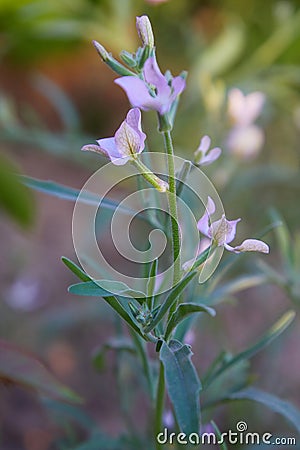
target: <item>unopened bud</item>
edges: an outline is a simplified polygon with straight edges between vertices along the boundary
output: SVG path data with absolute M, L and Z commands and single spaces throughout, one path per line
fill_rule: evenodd
M 93 39 L 93 44 L 97 51 L 100 56 L 105 63 L 110 57 L 110 55 L 107 51 L 101 44 L 94 40 Z
M 101 58 L 111 69 L 119 75 L 124 76 L 135 76 L 136 74 L 127 68 L 115 59 L 113 57 L 103 46 L 96 41 L 94 39 L 93 44 Z
M 150 20 L 149 20 L 148 16 L 144 15 L 143 16 L 137 17 L 136 20 L 136 27 L 140 38 L 142 42 L 143 46 L 148 46 L 151 48 L 155 47 L 154 46 L 154 37 Z

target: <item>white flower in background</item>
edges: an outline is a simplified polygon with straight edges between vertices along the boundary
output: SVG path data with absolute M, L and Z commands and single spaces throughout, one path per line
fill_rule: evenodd
M 254 123 L 261 113 L 265 102 L 265 96 L 262 92 L 256 91 L 245 96 L 241 90 L 235 88 L 229 91 L 228 98 L 228 115 L 233 126 L 228 135 L 227 140 L 227 148 L 232 154 L 242 159 L 250 159 L 256 157 L 264 143 L 264 133 L 262 129 Z

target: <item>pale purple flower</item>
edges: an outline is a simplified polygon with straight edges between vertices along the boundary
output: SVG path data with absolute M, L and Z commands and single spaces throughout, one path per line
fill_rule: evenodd
M 236 126 L 231 129 L 227 137 L 227 146 L 231 154 L 237 157 L 245 160 L 249 160 L 256 157 L 259 153 L 264 143 L 264 133 L 262 129 L 256 125 L 250 125 L 245 127 Z
M 229 251 L 236 253 L 251 251 L 257 251 L 263 253 L 269 253 L 269 248 L 267 244 L 262 241 L 255 239 L 246 239 L 239 246 L 233 247 L 229 245 L 234 239 L 236 234 L 236 229 L 237 223 L 242 219 L 239 219 L 228 221 L 223 213 L 222 218 L 216 221 L 211 221 L 210 217 L 215 211 L 215 205 L 212 199 L 209 196 L 207 201 L 206 211 L 199 221 L 197 227 L 200 232 L 212 240 L 212 242 L 218 246 L 222 246 Z
M 198 149 L 195 151 L 194 156 L 194 160 L 197 165 L 202 166 L 208 165 L 212 163 L 216 160 L 218 159 L 221 154 L 222 150 L 218 147 L 212 148 L 214 149 L 209 150 L 211 142 L 211 140 L 209 136 L 205 135 L 201 140 Z
M 159 68 L 155 57 L 149 57 L 146 61 L 142 70 L 143 79 L 136 76 L 126 76 L 116 79 L 115 83 L 122 87 L 126 93 L 131 104 L 134 106 L 146 111 L 151 110 L 157 110 L 161 116 L 170 111 L 172 104 L 185 88 L 185 80 L 179 76 L 170 79 L 162 74 Z
M 265 102 L 265 96 L 262 92 L 256 91 L 244 96 L 243 92 L 238 89 L 233 89 L 229 92 L 228 99 L 228 114 L 233 124 L 233 126 L 228 135 L 226 144 L 230 152 L 239 158 L 242 158 L 248 160 L 254 157 L 258 154 L 264 143 L 264 134 L 262 129 L 253 123 L 261 113 Z
M 258 117 L 261 113 L 265 102 L 265 95 L 261 92 L 257 91 L 244 95 L 242 91 L 236 88 L 230 90 L 228 96 L 228 113 L 231 119 L 235 125 L 244 126 L 248 126 L 252 124 Z
M 135 159 L 137 154 L 141 153 L 144 149 L 145 145 L 146 134 L 142 131 L 141 124 L 141 112 L 138 108 L 130 109 L 125 119 L 113 137 L 97 140 L 97 145 L 88 144 L 82 147 L 82 151 L 92 151 L 100 154 L 106 157 L 110 158 L 111 162 L 116 165 L 123 165 L 130 160 Z

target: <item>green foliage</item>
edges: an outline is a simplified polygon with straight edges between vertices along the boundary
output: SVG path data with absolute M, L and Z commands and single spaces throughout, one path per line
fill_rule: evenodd
M 33 224 L 35 213 L 34 199 L 29 189 L 23 186 L 20 182 L 16 167 L 12 163 L 2 156 L 0 156 L 0 209 L 4 210 L 8 215 L 22 227 L 27 228 Z
M 80 397 L 71 390 L 58 381 L 39 360 L 35 356 L 28 353 L 13 344 L 3 340 L 0 340 L 0 351 L 1 355 L 0 362 L 0 381 L 5 384 L 19 385 L 28 388 L 41 395 L 51 396 L 66 401 L 77 402 L 81 402 Z
M 253 387 L 250 387 L 240 391 L 232 393 L 225 397 L 223 401 L 237 401 L 248 400 L 257 402 L 267 407 L 276 413 L 280 414 L 284 417 L 294 426 L 296 430 L 300 433 L 300 411 L 296 408 L 290 403 L 275 396 Z
M 188 435 L 199 430 L 200 415 L 199 396 L 201 385 L 195 368 L 191 361 L 192 353 L 189 346 L 179 343 L 181 342 L 172 339 L 169 343 L 163 342 L 160 354 L 160 359 L 163 363 L 167 388 L 170 399 L 173 405 L 180 430 Z

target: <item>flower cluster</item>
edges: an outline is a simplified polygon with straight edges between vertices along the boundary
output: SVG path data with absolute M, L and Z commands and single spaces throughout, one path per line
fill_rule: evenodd
M 137 30 L 143 46 L 133 55 L 123 51 L 123 59 L 130 67 L 126 67 L 117 61 L 98 43 L 93 42 L 102 59 L 120 76 L 114 82 L 124 89 L 129 101 L 133 107 L 129 112 L 113 137 L 99 139 L 96 145 L 85 145 L 81 150 L 96 152 L 110 159 L 113 164 L 120 165 L 130 162 L 135 164 L 147 180 L 161 192 L 166 192 L 169 188 L 169 184 L 160 179 L 139 161 L 139 155 L 145 148 L 146 134 L 142 131 L 141 118 L 141 110 L 146 111 L 152 110 L 157 112 L 160 119 L 164 120 L 170 126 L 169 116 L 171 109 L 185 88 L 185 77 L 182 75 L 174 77 L 168 72 L 164 75 L 158 66 L 155 54 L 154 38 L 151 24 L 147 16 L 141 16 L 136 19 Z M 232 89 L 229 94 L 229 100 L 228 113 L 234 125 L 228 137 L 227 146 L 233 153 L 240 153 L 249 157 L 256 153 L 262 144 L 263 136 L 261 129 L 253 123 L 261 112 L 265 100 L 263 94 L 259 92 L 254 92 L 245 96 L 239 89 Z M 215 211 L 215 204 L 209 196 L 205 213 L 198 223 L 198 230 L 211 241 L 211 245 L 222 246 L 229 251 L 236 253 L 254 251 L 269 253 L 269 246 L 258 239 L 246 239 L 240 245 L 233 247 L 229 245 L 235 237 L 237 224 L 241 219 L 227 220 L 224 214 L 219 220 L 210 221 L 210 217 Z M 221 154 L 221 149 L 217 147 L 210 149 L 211 139 L 206 134 L 201 140 L 198 148 L 194 153 L 194 165 L 199 166 L 206 166 L 217 160 Z

